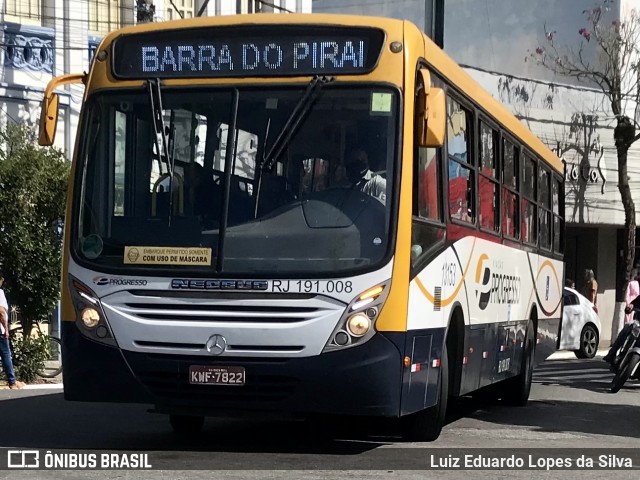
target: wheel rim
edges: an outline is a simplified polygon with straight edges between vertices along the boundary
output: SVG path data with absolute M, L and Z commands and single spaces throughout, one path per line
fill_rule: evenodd
M 591 329 L 586 329 L 583 336 L 583 351 L 590 356 L 595 353 L 597 347 L 596 344 L 596 337 L 595 332 Z

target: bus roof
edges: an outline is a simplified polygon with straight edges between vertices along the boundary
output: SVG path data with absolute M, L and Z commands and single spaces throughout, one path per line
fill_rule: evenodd
M 511 112 L 492 96 L 462 68 L 413 24 L 407 21 L 381 17 L 329 14 L 248 14 L 211 17 L 204 17 L 156 23 L 149 23 L 126 27 L 108 34 L 100 45 L 99 49 L 107 48 L 116 38 L 122 35 L 162 30 L 171 30 L 202 27 L 244 25 L 328 25 L 377 27 L 389 32 L 404 32 L 405 36 L 420 33 L 424 40 L 426 60 L 436 71 L 463 92 L 467 97 L 484 110 L 531 151 L 541 158 L 558 173 L 564 172 L 564 165 L 558 156 L 553 152 L 535 135 L 518 120 Z
M 470 99 L 484 110 L 530 150 L 541 158 L 557 172 L 563 174 L 564 170 L 564 165 L 561 159 L 551 150 L 501 103 L 490 94 L 461 67 L 453 60 L 428 37 L 424 34 L 426 58 L 431 66 L 454 85 Z

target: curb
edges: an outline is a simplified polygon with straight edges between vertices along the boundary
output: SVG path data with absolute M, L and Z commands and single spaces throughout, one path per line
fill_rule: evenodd
M 578 360 L 573 351 L 564 350 L 562 351 L 557 351 L 547 358 L 547 360 L 565 360 L 569 359 Z M 596 354 L 594 358 L 599 358 L 603 357 L 608 353 L 609 349 L 599 349 Z
M 22 389 L 24 390 L 28 390 L 49 389 L 63 389 L 63 384 L 59 383 L 60 384 L 56 383 L 57 384 L 39 384 L 27 385 Z
M 49 389 L 63 389 L 63 383 L 54 383 L 52 384 L 29 384 L 24 386 L 22 390 L 28 390 Z M 9 385 L 0 385 L 0 391 L 5 390 L 10 390 Z

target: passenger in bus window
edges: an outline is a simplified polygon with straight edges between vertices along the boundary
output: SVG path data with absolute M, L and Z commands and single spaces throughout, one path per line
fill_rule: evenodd
M 357 189 L 376 198 L 385 205 L 386 202 L 386 180 L 381 176 L 376 174 L 369 169 L 369 163 L 367 153 L 362 149 L 357 149 L 350 152 L 347 156 L 345 161 L 345 165 L 347 177 L 352 188 Z
M 212 175 L 208 174 L 199 163 L 189 163 L 185 170 L 185 202 L 188 206 L 187 212 L 199 218 L 208 226 L 213 225 L 213 219 L 217 218 L 219 211 L 220 189 L 213 179 Z

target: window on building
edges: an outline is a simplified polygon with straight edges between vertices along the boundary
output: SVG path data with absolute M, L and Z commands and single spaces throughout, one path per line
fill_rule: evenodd
M 497 144 L 498 133 L 493 129 L 483 122 L 480 122 L 480 143 L 479 147 L 480 153 L 479 192 L 479 218 L 481 227 L 490 230 L 498 232 L 500 228 L 499 213 L 499 190 L 497 176 Z
M 5 0 L 4 5 L 4 20 L 7 21 L 15 20 L 17 22 L 21 23 L 25 20 L 40 23 L 42 16 L 42 0 Z
M 471 115 L 455 99 L 447 97 L 447 128 L 448 174 L 449 207 L 451 218 L 470 223 L 475 223 L 475 210 L 474 206 L 475 196 L 475 171 L 469 146 L 470 138 Z
M 520 175 L 518 170 L 519 162 L 519 149 L 506 139 L 503 139 L 503 182 L 502 213 L 502 229 L 505 236 L 515 239 L 519 239 L 519 197 L 518 188 Z
M 90 32 L 102 35 L 106 34 L 121 27 L 121 21 L 120 17 L 121 11 L 121 0 L 88 0 L 89 19 L 88 28 Z
M 195 15 L 195 0 L 173 0 L 173 4 L 173 6 L 171 2 L 166 1 L 167 9 L 167 15 L 166 20 L 175 20 L 185 18 L 193 18 Z

